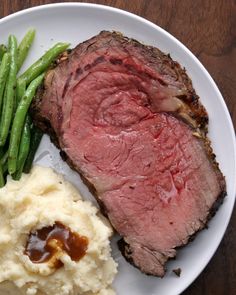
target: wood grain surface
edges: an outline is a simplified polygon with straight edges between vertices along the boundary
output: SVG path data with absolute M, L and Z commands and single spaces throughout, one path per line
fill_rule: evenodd
M 187 46 L 200 60 L 215 80 L 226 102 L 235 126 L 236 126 L 236 2 L 229 0 L 184 0 L 180 1 L 168 0 L 115 0 L 93 1 L 80 1 L 85 2 L 104 4 L 123 9 L 139 15 L 155 23 L 171 33 Z M 187 295 L 236 295 L 236 212 L 234 210 L 229 227 L 221 244 L 216 253 L 204 271 L 188 289 L 182 294 Z M 1 0 L 0 5 L 0 18 L 26 8 L 48 3 L 63 2 L 66 1 L 28 0 Z

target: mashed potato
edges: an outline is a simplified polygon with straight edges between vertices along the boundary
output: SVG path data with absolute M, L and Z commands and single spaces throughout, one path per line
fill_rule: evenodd
M 47 295 L 78 295 L 83 294 L 90 295 L 94 294 L 105 295 L 115 294 L 110 286 L 117 271 L 117 266 L 110 254 L 111 250 L 109 240 L 112 230 L 105 218 L 97 216 L 98 210 L 88 202 L 82 201 L 78 191 L 69 183 L 51 169 L 35 166 L 30 174 L 22 176 L 20 181 L 8 180 L 6 186 L 0 190 L 0 295 L 8 294 Z M 33 263 L 29 256 L 25 254 L 25 249 L 30 233 L 55 224 L 55 222 L 59 222 L 75 233 L 88 238 L 88 246 L 85 255 L 78 261 L 73 261 L 67 253 L 63 252 L 59 258 L 63 266 L 57 269 L 48 262 L 38 263 Z

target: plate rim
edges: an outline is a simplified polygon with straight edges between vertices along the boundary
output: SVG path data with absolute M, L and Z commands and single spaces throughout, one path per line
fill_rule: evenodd
M 208 71 L 197 57 L 190 51 L 186 45 L 185 45 L 174 36 L 164 29 L 158 25 L 140 16 L 122 9 L 114 7 L 108 5 L 91 3 L 73 2 L 62 2 L 58 3 L 43 4 L 28 8 L 15 12 L 0 19 L 0 24 L 10 21 L 16 17 L 26 15 L 36 11 L 45 10 L 56 8 L 76 7 L 76 8 L 80 7 L 100 9 L 117 13 L 127 17 L 135 19 L 140 22 L 144 23 L 161 32 L 166 37 L 170 39 L 180 47 L 187 54 L 194 60 L 207 77 L 207 78 L 217 95 L 217 99 L 219 99 L 224 112 L 226 116 L 227 123 L 229 124 L 229 133 L 233 143 L 234 165 L 234 175 L 231 177 L 236 179 L 236 143 L 235 132 L 233 122 L 229 110 L 223 97 L 216 83 Z M 196 275 L 191 278 L 181 289 L 181 293 L 187 289 L 198 277 L 203 271 L 209 263 L 219 247 L 225 234 L 230 222 L 234 208 L 236 199 L 236 182 L 234 182 L 233 187 L 233 198 L 232 205 L 228 211 L 224 229 L 220 236 L 219 241 L 214 244 L 214 249 L 204 263 L 198 270 Z

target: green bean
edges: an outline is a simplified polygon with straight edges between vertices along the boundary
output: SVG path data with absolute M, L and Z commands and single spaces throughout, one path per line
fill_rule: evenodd
M 3 169 L 1 163 L 0 165 L 0 188 L 2 188 L 5 184 L 5 182 L 3 174 Z
M 18 78 L 26 81 L 26 85 L 27 85 L 40 74 L 46 70 L 49 66 L 56 58 L 59 54 L 63 52 L 68 48 L 69 44 L 67 43 L 58 43 L 51 48 L 39 59 L 24 72 L 24 73 Z
M 19 153 L 17 161 L 17 170 L 13 177 L 14 180 L 19 180 L 21 177 L 24 165 L 28 155 L 30 146 L 30 127 L 31 121 L 29 115 L 26 118 L 23 130 L 19 149 Z
M 10 65 L 10 57 L 9 53 L 5 53 L 3 56 L 2 61 L 0 67 L 0 112 L 1 114 L 2 105 L 2 101 L 5 87 L 8 76 Z
M 15 96 L 16 80 L 17 66 L 16 62 L 17 50 L 17 41 L 15 36 L 11 35 L 9 37 L 10 65 L 9 74 L 5 89 L 6 93 L 4 96 L 3 110 L 2 112 L 0 128 L 0 146 L 3 146 L 5 144 L 8 134 L 10 126 L 12 119 L 14 104 Z
M 8 170 L 10 174 L 16 173 L 15 172 L 17 167 L 16 166 L 18 153 L 22 130 L 23 128 L 26 115 L 32 100 L 38 87 L 42 82 L 44 77 L 44 73 L 43 73 L 34 80 L 32 81 L 28 87 L 17 108 L 13 122 L 10 137 L 9 151 L 8 164 Z
M 0 147 L 0 158 L 2 158 L 4 154 L 4 150 L 3 147 Z
M 35 126 L 34 126 L 31 132 L 31 137 L 30 150 L 23 169 L 24 173 L 29 173 L 31 169 L 35 154 L 41 141 L 43 134 L 43 133 L 40 129 Z
M 3 56 L 7 51 L 7 49 L 5 45 L 3 44 L 1 44 L 0 47 L 0 63 L 2 60 Z
M 25 92 L 26 88 L 26 84 L 25 80 L 19 79 L 17 79 L 16 93 L 16 97 L 17 105 L 18 105 Z
M 0 163 L 2 166 L 6 163 L 7 163 L 8 157 L 8 149 L 2 157 L 1 156 Z
M 0 147 L 0 162 L 1 160 L 1 159 L 6 157 L 6 153 L 8 152 L 9 142 L 9 138 L 10 140 L 9 135 L 4 146 Z
M 3 166 L 2 164 L 2 168 L 4 177 L 6 177 L 8 175 L 7 171 L 8 173 L 8 168 L 7 161 L 6 164 L 5 162 Z
M 30 29 L 25 35 L 22 40 L 20 44 L 19 45 L 18 50 L 17 63 L 18 71 L 19 71 L 27 56 L 29 50 L 34 40 L 35 35 L 35 31 L 34 29 Z

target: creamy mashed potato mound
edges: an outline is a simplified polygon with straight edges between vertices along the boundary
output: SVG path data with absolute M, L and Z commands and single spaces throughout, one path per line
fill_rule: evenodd
M 117 266 L 111 255 L 110 240 L 113 231 L 106 219 L 98 214 L 98 209 L 89 202 L 82 200 L 77 190 L 61 176 L 55 173 L 52 169 L 35 166 L 30 174 L 22 176 L 21 181 L 14 181 L 9 179 L 5 187 L 0 190 L 0 294 L 54 295 L 78 295 L 82 294 L 89 295 L 107 295 L 116 294 L 110 286 L 117 271 Z M 38 263 L 33 263 L 25 253 L 25 248 L 30 234 L 45 227 L 53 226 L 58 221 L 75 233 L 88 238 L 88 247 L 85 255 L 78 261 L 73 261 L 68 254 L 63 252 L 59 258 L 64 265 L 57 269 L 48 262 Z

